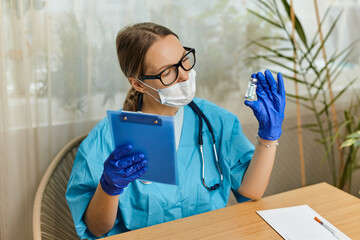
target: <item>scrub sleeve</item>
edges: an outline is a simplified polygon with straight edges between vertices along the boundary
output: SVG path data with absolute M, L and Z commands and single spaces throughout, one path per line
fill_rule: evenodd
M 81 144 L 78 149 L 71 174 L 69 180 L 66 193 L 66 197 L 73 219 L 77 233 L 81 239 L 95 239 L 96 237 L 88 230 L 83 218 L 87 207 L 94 194 L 99 183 L 99 181 L 95 182 L 94 179 L 100 180 L 103 169 L 103 164 L 112 151 L 113 146 L 110 134 L 103 134 L 109 132 L 109 125 L 106 118 L 104 118 L 92 129 L 85 140 Z M 106 234 L 102 237 L 109 236 L 128 231 L 123 223 L 122 219 L 118 211 L 114 227 Z

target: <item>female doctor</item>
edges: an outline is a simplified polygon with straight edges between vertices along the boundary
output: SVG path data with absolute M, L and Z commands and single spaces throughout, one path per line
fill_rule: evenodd
M 233 114 L 208 101 L 194 97 L 195 91 L 196 74 L 194 68 L 196 60 L 195 49 L 183 46 L 177 35 L 167 28 L 153 23 L 141 23 L 127 27 L 118 33 L 116 44 L 119 62 L 122 70 L 132 86 L 122 109 L 130 111 L 141 111 L 145 113 L 174 116 L 175 133 L 177 152 L 178 186 L 137 180 L 147 169 L 147 157 L 142 153 L 131 152 L 132 146 L 113 147 L 108 121 L 106 117 L 96 125 L 79 147 L 69 181 L 66 196 L 73 218 L 78 235 L 82 238 L 92 238 L 111 235 L 226 207 L 231 189 L 239 202 L 249 199 L 260 199 L 266 189 L 274 162 L 277 142 L 282 132 L 281 128 L 284 117 L 285 101 L 285 93 L 282 75 L 278 73 L 277 82 L 269 71 L 251 75 L 257 79 L 257 101 L 244 101 L 252 110 L 259 123 L 257 144 L 255 148 L 244 135 L 237 117 Z M 203 155 L 200 151 L 201 134 Z

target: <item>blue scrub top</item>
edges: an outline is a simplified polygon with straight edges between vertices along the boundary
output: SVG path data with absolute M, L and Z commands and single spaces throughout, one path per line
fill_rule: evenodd
M 206 100 L 195 98 L 194 101 L 208 118 L 213 128 L 216 140 L 216 149 L 218 154 L 220 166 L 224 177 L 223 183 L 219 189 L 210 191 L 204 187 L 201 177 L 201 156 L 198 143 L 198 134 L 199 124 L 197 116 L 189 106 L 184 106 L 184 117 L 181 136 L 177 154 L 177 164 L 179 185 L 170 185 L 158 183 L 145 184 L 137 180 L 129 184 L 119 198 L 119 207 L 115 224 L 111 231 L 103 236 L 108 236 L 157 224 L 225 207 L 229 198 L 230 191 L 233 190 L 239 202 L 249 200 L 239 195 L 236 191 L 240 187 L 243 176 L 250 162 L 255 148 L 243 133 L 237 117 L 228 111 Z M 79 238 L 95 238 L 87 228 L 83 218 L 86 209 L 95 192 L 103 171 L 103 163 L 114 149 L 112 142 L 110 130 L 107 118 L 103 118 L 92 130 L 79 147 L 68 184 L 66 197 Z M 205 169 L 205 181 L 209 187 L 219 182 L 219 174 L 216 167 L 212 149 L 212 139 L 205 123 L 203 129 Z

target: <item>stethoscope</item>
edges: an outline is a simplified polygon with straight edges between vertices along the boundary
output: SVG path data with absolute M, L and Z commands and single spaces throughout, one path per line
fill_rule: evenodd
M 202 182 L 205 187 L 209 190 L 215 190 L 219 188 L 222 184 L 223 180 L 223 175 L 221 171 L 218 159 L 215 143 L 215 137 L 212 126 L 211 125 L 208 119 L 202 111 L 196 104 L 196 103 L 192 101 L 187 105 L 191 107 L 194 112 L 198 117 L 199 121 L 199 128 L 198 141 L 201 155 L 202 163 Z M 206 184 L 205 179 L 205 165 L 203 149 L 203 137 L 202 133 L 203 125 L 203 120 L 205 121 L 206 125 L 212 136 L 213 144 L 213 152 L 215 159 L 215 163 L 220 176 L 220 182 L 210 187 Z M 137 110 L 137 111 L 141 111 L 142 107 L 143 94 L 140 94 L 138 101 Z

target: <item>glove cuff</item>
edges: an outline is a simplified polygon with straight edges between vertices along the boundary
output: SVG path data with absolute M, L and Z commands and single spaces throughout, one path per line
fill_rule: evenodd
M 277 130 L 269 133 L 268 131 L 264 131 L 259 129 L 258 136 L 262 139 L 267 140 L 274 141 L 279 139 L 282 133 L 281 127 L 280 130 Z
M 112 185 L 108 184 L 108 182 L 106 180 L 107 178 L 105 174 L 103 173 L 100 179 L 100 184 L 104 192 L 111 196 L 115 196 L 120 194 L 125 190 L 122 188 L 117 188 Z

